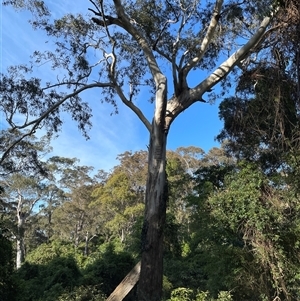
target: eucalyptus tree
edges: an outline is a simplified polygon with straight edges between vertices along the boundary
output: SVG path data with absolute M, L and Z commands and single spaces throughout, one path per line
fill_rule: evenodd
M 100 181 L 95 187 L 93 194 L 94 200 L 91 206 L 101 213 L 103 233 L 107 239 L 118 238 L 122 242 L 128 244 L 129 240 L 130 239 L 138 221 L 142 215 L 144 210 L 145 189 L 145 184 L 147 176 L 147 151 L 138 151 L 134 153 L 127 151 L 118 155 L 117 158 L 120 163 L 114 167 L 104 180 Z
M 20 268 L 22 263 L 25 259 L 25 252 L 26 248 L 25 243 L 25 237 L 26 225 L 29 221 L 30 216 L 33 212 L 34 208 L 41 199 L 43 186 L 35 179 L 31 177 L 26 177 L 22 175 L 18 174 L 14 174 L 9 179 L 5 181 L 7 186 L 6 190 L 8 193 L 5 199 L 6 207 L 14 212 L 16 223 L 16 228 L 14 232 L 16 240 L 16 267 Z
M 191 146 L 187 147 L 180 147 L 173 151 L 167 151 L 167 158 L 166 169 L 168 188 L 167 219 L 168 217 L 170 223 L 169 225 L 167 220 L 168 229 L 173 229 L 178 227 L 178 235 L 171 234 L 172 238 L 178 245 L 182 244 L 189 232 L 191 210 L 187 206 L 187 196 L 192 194 L 194 184 L 193 173 L 202 165 L 202 161 L 205 153 L 201 148 Z
M 90 204 L 93 200 L 92 193 L 96 183 L 91 174 L 93 167 L 87 166 L 81 166 L 76 163 L 76 159 L 59 158 L 55 157 L 53 159 L 54 166 L 61 165 L 61 169 L 59 173 L 60 177 L 58 180 L 60 187 L 64 192 L 65 200 L 60 206 L 55 207 L 52 213 L 52 219 L 53 223 L 52 227 L 53 233 L 53 238 L 58 238 L 72 241 L 76 249 L 78 248 L 80 243 L 84 241 L 84 254 L 88 255 L 88 246 L 91 238 L 97 235 L 97 226 L 95 222 L 95 217 L 100 213 L 89 207 Z
M 7 122 L 12 129 L 28 130 L 12 141 L 3 155 L 2 160 L 9 153 L 10 149 L 20 141 L 24 135 L 28 135 L 41 127 L 45 127 L 49 134 L 58 130 L 63 121 L 60 115 L 61 110 L 69 112 L 85 135 L 90 124 L 91 112 L 88 103 L 82 100 L 83 92 L 92 89 L 101 89 L 101 100 L 112 104 L 117 110 L 118 100 L 136 114 L 149 133 L 148 175 L 147 179 L 144 224 L 142 232 L 142 260 L 139 284 L 139 300 L 160 300 L 162 286 L 163 240 L 167 195 L 165 170 L 167 137 L 172 123 L 182 112 L 196 102 L 205 102 L 202 97 L 222 81 L 225 89 L 231 82 L 225 78 L 237 67 L 247 68 L 248 64 L 255 59 L 255 53 L 260 50 L 265 38 L 271 36 L 276 27 L 272 27 L 274 19 L 287 2 L 274 0 L 256 1 L 217 0 L 204 2 L 198 0 L 188 1 L 123 1 L 119 0 L 107 1 L 90 1 L 90 16 L 67 14 L 57 19 L 51 16 L 51 11 L 46 7 L 47 1 L 31 1 L 11 0 L 7 2 L 18 8 L 25 6 L 33 12 L 32 26 L 45 30 L 48 37 L 52 37 L 57 46 L 55 50 L 43 52 L 36 50 L 33 56 L 33 64 L 44 65 L 48 61 L 59 75 L 52 81 L 44 84 L 42 80 L 33 77 L 28 79 L 25 75 L 33 71 L 31 67 L 22 66 L 10 68 L 8 74 L 1 77 L 1 88 L 3 99 L 1 107 L 5 113 Z M 153 115 L 149 121 L 137 101 L 141 92 L 148 88 L 148 100 L 154 104 Z M 15 112 L 21 113 L 24 117 L 23 121 L 15 122 Z M 210 100 L 215 99 L 219 95 L 212 93 Z
M 47 242 L 52 237 L 54 229 L 53 228 L 53 213 L 55 209 L 62 205 L 68 198 L 66 191 L 66 186 L 62 183 L 66 169 L 68 171 L 76 165 L 77 159 L 73 158 L 67 158 L 55 156 L 48 158 L 45 164 L 47 171 L 47 179 L 44 179 L 43 183 L 45 184 L 43 188 L 43 202 L 39 204 L 39 211 L 37 215 L 37 221 L 35 226 L 40 229 L 43 233 Z
M 11 233 L 11 237 L 14 237 L 16 242 L 16 265 L 18 269 L 25 258 L 25 239 L 26 223 L 28 223 L 38 202 L 42 201 L 43 191 L 45 184 L 42 182 L 47 178 L 48 174 L 47 168 L 43 158 L 49 151 L 49 139 L 45 137 L 38 139 L 34 136 L 24 138 L 21 143 L 10 152 L 10 156 L 6 159 L 0 167 L 0 184 L 3 189 L 0 200 L 2 209 L 1 215 L 5 221 L 7 228 Z M 8 141 L 7 137 L 14 134 L 7 131 L 2 131 L 3 138 L 1 142 L 4 144 Z
M 92 206 L 99 210 L 104 223 L 104 230 L 107 237 L 119 237 L 121 242 L 125 242 L 130 234 L 131 234 L 138 217 L 142 215 L 144 207 L 143 198 L 139 192 L 134 190 L 133 188 L 131 179 L 123 171 L 116 171 L 111 174 L 105 184 L 98 187 L 94 190 L 93 195 L 95 199 Z
M 75 249 L 76 250 L 82 247 L 84 256 L 89 254 L 89 244 L 92 238 L 98 235 L 100 231 L 98 229 L 100 225 L 96 223 L 97 217 L 102 212 L 89 207 L 89 204 L 93 201 L 93 197 L 91 195 L 94 188 L 92 185 L 82 185 L 68 194 L 66 200 L 59 206 L 54 209 L 52 215 L 52 239 L 56 239 L 68 241 L 71 241 Z

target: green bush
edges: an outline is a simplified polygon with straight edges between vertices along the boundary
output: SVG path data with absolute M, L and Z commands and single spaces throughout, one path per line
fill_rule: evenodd
M 81 273 L 73 257 L 58 257 L 51 260 L 48 264 L 40 265 L 33 264 L 26 262 L 22 266 L 17 272 L 17 275 L 20 280 L 21 288 L 17 300 L 24 301 L 56 301 L 61 294 L 66 291 L 71 292 L 75 286 L 80 284 Z
M 17 287 L 17 283 L 13 275 L 14 266 L 13 257 L 12 246 L 11 242 L 0 233 L 0 297 L 1 301 L 14 301 L 16 293 Z
M 209 292 L 205 291 L 200 291 L 196 292 L 191 289 L 182 287 L 174 289 L 171 293 L 171 298 L 167 301 L 231 301 L 233 300 L 230 292 L 226 291 L 223 291 L 219 292 L 218 297 L 217 299 L 214 299 L 209 296 Z
M 194 293 L 192 289 L 190 289 L 181 287 L 174 289 L 171 293 L 171 298 L 167 301 L 194 301 Z
M 106 296 L 96 287 L 92 286 L 81 286 L 76 288 L 73 290 L 75 291 L 63 293 L 57 300 L 58 301 L 104 301 L 106 300 Z
M 109 295 L 130 271 L 135 264 L 134 260 L 130 254 L 124 251 L 116 250 L 115 246 L 111 243 L 101 247 L 101 252 L 92 255 L 95 258 L 90 258 L 90 262 L 83 271 L 84 277 L 84 284 L 91 285 L 96 285 L 101 284 L 101 289 L 104 294 Z

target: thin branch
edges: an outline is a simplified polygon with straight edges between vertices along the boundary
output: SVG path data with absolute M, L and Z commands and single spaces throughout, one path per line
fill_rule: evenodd
M 166 94 L 167 86 L 167 82 L 166 78 L 161 71 L 153 52 L 149 45 L 147 41 L 137 29 L 131 24 L 130 20 L 126 14 L 120 0 L 113 0 L 119 20 L 121 20 L 121 25 L 137 42 L 140 46 L 144 54 L 156 86 L 156 103 L 154 119 L 156 120 L 156 124 L 158 125 L 160 121 L 164 120 L 167 101 Z M 128 103 L 124 103 L 133 109 L 136 114 L 140 110 L 134 106 L 132 102 Z M 147 125 L 148 121 L 141 119 L 138 113 L 139 117 L 149 130 L 152 128 Z
M 180 67 L 181 69 L 181 66 L 177 67 L 176 60 L 177 55 L 179 47 L 180 36 L 186 22 L 186 19 L 183 15 L 181 21 L 177 34 L 177 37 L 175 42 L 173 43 L 172 60 L 172 72 L 173 78 L 174 90 L 177 96 L 177 89 L 178 83 L 177 72 Z
M 87 9 L 91 11 L 92 11 L 95 15 L 100 16 L 102 15 L 98 12 L 97 12 L 94 10 L 90 8 Z
M 213 38 L 215 31 L 217 27 L 221 12 L 221 9 L 223 4 L 223 0 L 216 0 L 216 3 L 214 8 L 212 17 L 205 36 L 201 44 L 198 52 L 196 56 L 189 61 L 183 68 L 182 74 L 185 79 L 187 75 L 192 68 L 196 66 L 203 57 L 210 43 Z
M 33 201 L 32 202 L 29 210 L 28 211 L 28 215 L 30 215 L 30 214 L 33 210 L 33 209 L 36 204 L 41 198 L 40 194 L 39 197 Z
M 101 12 L 98 7 L 96 3 L 92 0 L 89 0 L 94 6 L 97 10 L 99 12 L 95 12 L 94 10 L 90 9 L 88 9 L 92 11 L 97 15 L 101 16 Z M 101 2 L 102 4 L 102 1 Z
M 168 61 L 171 63 L 172 63 L 172 61 L 171 57 L 170 57 L 164 52 L 157 48 L 155 50 L 159 55 L 163 57 Z
M 42 121 L 47 118 L 50 113 L 56 109 L 66 101 L 70 98 L 71 98 L 77 95 L 85 90 L 96 87 L 102 87 L 100 88 L 109 87 L 113 87 L 113 83 L 93 83 L 95 84 L 90 84 L 83 87 L 64 97 L 59 101 L 52 106 L 42 114 L 39 118 L 35 119 L 28 123 L 21 126 L 16 126 L 11 130 L 18 129 L 23 129 L 28 127 L 32 125 L 32 127 L 28 132 L 24 134 L 13 142 L 5 151 L 2 155 L 0 161 L 0 165 L 1 165 L 12 149 L 26 137 L 30 136 L 35 133 Z
M 62 98 L 62 99 L 52 106 L 46 111 L 38 118 L 28 123 L 26 126 L 16 127 L 18 129 L 22 129 L 29 126 L 33 124 L 39 124 L 53 111 L 57 108 L 68 99 L 73 97 L 88 89 L 94 88 L 97 87 L 103 88 L 108 87 L 112 87 L 114 86 L 110 83 L 95 83 L 93 84 L 85 85 L 85 86 L 77 90 L 70 94 L 69 94 Z
M 136 106 L 135 106 L 133 102 L 128 100 L 124 94 L 121 88 L 117 85 L 115 85 L 115 89 L 118 95 L 124 104 L 130 108 L 138 117 L 141 121 L 146 127 L 149 132 L 151 132 L 151 125 L 141 110 Z
M 127 99 L 119 85 L 117 83 L 115 75 L 115 71 L 117 59 L 115 52 L 115 47 L 116 43 L 114 39 L 110 34 L 108 27 L 108 25 L 104 19 L 103 22 L 103 26 L 104 26 L 108 36 L 112 45 L 112 51 L 110 54 L 106 54 L 105 57 L 106 59 L 111 58 L 112 62 L 108 65 L 110 65 L 109 74 L 110 72 L 110 78 L 114 84 L 114 87 L 116 91 L 123 103 L 131 109 L 138 117 L 146 127 L 150 133 L 151 129 L 151 125 L 150 123 L 139 108 L 133 104 L 133 102 Z M 101 1 L 101 13 L 103 17 L 104 15 L 104 11 L 103 4 Z M 132 96 L 129 97 L 132 98 Z
M 194 6 L 194 7 L 188 15 L 186 15 L 186 9 L 184 9 L 181 4 L 180 6 L 182 11 L 184 12 L 182 16 L 181 23 L 178 30 L 176 40 L 173 45 L 172 58 L 172 71 L 174 87 L 175 95 L 177 95 L 180 93 L 181 87 L 185 85 L 183 81 L 180 84 L 180 88 L 178 85 L 178 80 L 180 81 L 182 80 L 182 76 L 181 76 L 179 71 L 182 69 L 182 67 L 185 57 L 189 52 L 189 50 L 186 50 L 180 59 L 179 66 L 177 66 L 176 61 L 177 54 L 178 52 L 181 33 L 185 25 L 192 15 L 192 13 L 196 8 L 196 3 L 194 2 L 195 3 L 190 5 Z M 177 75 L 178 75 L 178 71 L 180 79 L 178 79 Z
M 172 5 L 167 1 L 168 5 L 171 6 L 172 9 L 174 14 L 175 14 L 176 18 L 175 20 L 167 20 L 164 25 L 159 34 L 156 40 L 153 45 L 153 50 L 157 49 L 156 48 L 156 46 L 162 35 L 165 30 L 169 24 L 175 24 L 179 21 L 179 17 L 177 16 L 175 11 Z

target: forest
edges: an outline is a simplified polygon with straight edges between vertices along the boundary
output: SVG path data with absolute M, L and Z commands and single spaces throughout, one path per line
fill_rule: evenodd
M 87 1 L 88 15 L 70 13 L 59 18 L 46 6 L 52 1 L 12 0 L 3 2 L 17 10 L 26 10 L 32 15 L 31 24 L 36 29 L 43 30 L 56 46 L 55 50 L 35 51 L 28 65 L 11 66 L 1 75 L 0 84 L 1 97 L 0 110 L 5 119 L 0 132 L 0 301 L 105 301 L 137 263 L 141 264 L 138 282 L 123 300 L 130 301 L 300 301 L 300 113 L 300 4 L 299 0 L 231 1 L 179 1 Z M 124 105 L 136 115 L 149 134 L 149 146 L 139 151 L 127 151 L 117 155 L 118 164 L 110 170 L 97 170 L 92 166 L 81 165 L 79 158 L 51 156 L 51 140 L 61 132 L 64 119 L 61 112 L 68 113 L 86 138 L 91 124 L 91 105 L 82 92 L 92 89 L 101 89 L 99 106 L 108 102 L 118 114 L 118 107 Z M 216 137 L 219 146 L 206 151 L 196 146 L 183 146 L 171 151 L 167 147 L 168 133 L 174 120 L 184 111 L 197 102 L 213 105 L 219 100 L 219 117 L 224 125 Z M 46 68 L 48 63 L 57 74 L 50 83 L 36 76 L 37 66 Z M 154 115 L 150 118 L 143 110 L 139 96 L 145 89 Z M 99 53 L 100 60 L 92 61 L 91 51 Z
M 273 300 L 276 295 L 282 300 L 298 300 L 300 283 L 299 274 L 299 247 L 300 211 L 298 198 L 299 182 L 294 154 L 282 151 L 276 162 L 270 148 L 255 148 L 257 140 L 252 139 L 248 149 L 256 152 L 251 154 L 254 158 L 260 151 L 265 154 L 264 160 L 228 155 L 229 141 L 219 148 L 213 148 L 207 153 L 196 147 L 181 148 L 167 153 L 167 169 L 169 192 L 166 225 L 164 235 L 164 264 L 163 300 Z M 140 253 L 142 218 L 144 209 L 145 187 L 147 172 L 147 151 L 126 152 L 118 156 L 119 164 L 109 172 L 100 170 L 91 177 L 92 167 L 80 165 L 75 158 L 52 157 L 40 165 L 39 169 L 16 151 L 13 159 L 27 171 L 8 174 L 1 183 L 4 190 L 1 196 L 1 300 L 104 300 L 113 290 L 139 259 Z M 27 140 L 39 158 L 47 146 L 36 139 Z M 124 300 L 134 300 L 134 290 Z

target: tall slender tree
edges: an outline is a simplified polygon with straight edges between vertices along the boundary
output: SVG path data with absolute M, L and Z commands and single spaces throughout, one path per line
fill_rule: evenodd
M 7 227 L 10 231 L 16 242 L 16 267 L 20 267 L 25 258 L 25 239 L 26 223 L 30 223 L 30 218 L 36 205 L 42 198 L 44 185 L 43 181 L 48 176 L 46 165 L 41 159 L 49 150 L 49 140 L 46 138 L 37 139 L 36 137 L 32 136 L 26 138 L 11 151 L 10 156 L 0 168 L 0 184 L 3 189 L 1 196 L 0 203 L 3 210 L 1 214 L 7 222 Z M 4 144 L 7 137 L 6 134 L 2 141 Z M 6 132 L 7 136 L 12 133 Z
M 139 282 L 139 300 L 155 301 L 161 299 L 163 264 L 163 232 L 165 220 L 167 192 L 166 187 L 166 149 L 168 132 L 173 121 L 186 109 L 196 102 L 205 102 L 202 97 L 221 81 L 226 85 L 224 81 L 237 65 L 246 68 L 249 60 L 254 59 L 253 53 L 260 49 L 259 45 L 272 31 L 272 20 L 287 1 L 268 0 L 262 1 L 209 0 L 204 3 L 198 0 L 188 1 L 133 1 L 129 0 L 97 1 L 90 0 L 91 6 L 88 10 L 93 14 L 88 16 L 68 14 L 58 19 L 53 19 L 44 1 L 28 1 L 12 0 L 6 2 L 18 7 L 27 7 L 34 13 L 33 26 L 45 30 L 46 34 L 54 39 L 57 47 L 54 52 L 48 51 L 44 53 L 37 50 L 34 54 L 34 63 L 52 62 L 52 67 L 64 75 L 57 77 L 57 81 L 45 84 L 38 78 L 26 79 L 23 74 L 33 71 L 30 67 L 23 66 L 11 68 L 8 74 L 1 77 L 1 89 L 3 99 L 1 106 L 7 117 L 7 121 L 12 129 L 27 130 L 14 139 L 2 155 L 2 161 L 6 158 L 12 148 L 26 136 L 43 126 L 50 134 L 58 130 L 63 122 L 60 116 L 60 111 L 68 111 L 77 122 L 85 135 L 90 122 L 91 113 L 88 104 L 81 99 L 81 93 L 87 90 L 99 88 L 102 92 L 102 100 L 112 104 L 117 110 L 117 99 L 135 113 L 149 132 L 148 175 L 147 179 L 144 223 L 142 233 L 142 253 L 141 272 Z M 139 93 L 146 85 L 149 89 L 149 100 L 154 103 L 154 113 L 152 119 L 148 120 L 136 101 Z M 24 118 L 23 122 L 14 123 L 14 116 L 16 112 L 23 114 Z

